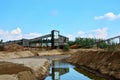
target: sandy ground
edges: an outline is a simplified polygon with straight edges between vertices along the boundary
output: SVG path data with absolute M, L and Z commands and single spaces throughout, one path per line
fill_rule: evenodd
M 34 78 L 30 76 L 34 75 L 36 78 L 43 79 L 45 76 L 49 71 L 48 68 L 49 70 L 50 65 L 49 61 L 47 59 L 33 58 L 20 58 L 23 57 L 27 57 L 48 55 L 60 55 L 62 54 L 61 50 L 38 50 L 30 49 L 26 49 L 23 47 L 17 44 L 8 44 L 10 45 L 5 45 L 3 50 L 1 51 L 0 52 L 0 62 L 4 61 L 4 62 L 0 64 L 0 68 L 1 72 L 0 76 L 0 80 L 37 80 Z M 30 68 L 30 71 L 32 70 L 32 72 L 22 72 L 19 73 L 19 71 L 21 71 L 21 69 L 24 69 L 27 70 L 23 67 L 26 66 L 24 67 Z M 20 66 L 17 64 L 21 64 L 24 65 L 24 66 Z M 9 63 L 4 63 L 6 62 L 11 62 Z M 18 73 L 16 74 L 15 72 L 17 71 Z M 10 72 L 13 74 L 8 74 Z M 17 79 L 19 78 L 17 77 L 23 77 L 21 78 Z M 14 68 L 18 68 L 19 69 L 14 69 Z M 1 73 L 4 72 L 5 72 L 5 74 Z M 28 77 L 25 76 L 29 75 L 28 76 Z M 5 71 L 8 70 L 10 71 Z M 13 63 L 15 64 L 12 64 Z
M 80 50 L 78 49 L 71 49 L 70 51 L 66 52 L 63 51 L 58 49 L 59 50 L 49 50 L 45 51 L 47 50 L 39 51 L 20 51 L 6 52 L 2 51 L 4 52 L 0 52 L 0 61 L 11 62 L 17 64 L 23 64 L 23 65 L 32 69 L 33 73 L 35 76 L 35 77 L 39 78 L 40 77 L 44 77 L 47 72 L 48 74 L 49 70 L 48 71 L 50 64 L 48 60 L 47 59 L 33 58 L 19 58 L 22 57 L 29 57 L 34 56 L 38 55 L 36 56 L 41 56 L 46 55 L 44 56 L 49 55 L 61 55 L 66 54 L 64 55 L 71 54 L 72 54 Z M 19 80 L 17 74 L 14 74 L 10 75 L 6 74 L 4 75 L 0 75 L 0 80 Z M 90 49 L 80 49 L 82 51 L 89 51 Z M 91 49 L 92 50 L 94 51 L 96 49 Z M 15 59 L 18 58 L 20 59 Z
M 91 49 L 87 50 L 88 49 L 84 50 L 80 50 L 74 53 L 72 53 L 71 57 L 65 60 L 67 60 L 67 61 L 77 65 L 84 66 L 94 70 L 96 70 L 102 73 L 103 74 L 115 77 L 117 80 L 120 80 L 120 51 L 115 51 L 111 52 L 113 51 L 109 51 L 99 50 L 100 51 L 94 50 L 89 50 Z M 109 79 L 112 80 L 114 79 Z
M 34 51 L 36 50 L 32 51 L 27 50 L 29 51 L 19 51 L 9 52 L 1 51 L 0 54 L 0 59 L 6 59 L 15 58 L 26 57 L 37 56 L 50 55 L 58 55 L 67 54 L 61 50 L 57 49 L 59 50 L 50 50 L 36 51 L 38 50 Z M 73 50 L 72 49 L 72 51 L 73 51 Z
M 27 67 L 31 68 L 33 73 L 35 76 L 35 77 L 39 77 L 38 78 L 42 76 L 39 76 L 40 74 L 43 75 L 48 72 L 48 68 L 50 68 L 48 66 L 50 65 L 49 61 L 46 59 L 40 59 L 36 58 L 38 59 L 34 58 L 29 58 L 31 59 L 28 58 L 26 59 L 12 59 L 0 60 L 1 61 L 10 62 L 18 64 L 22 64 Z M 6 74 L 4 75 L 0 75 L 0 80 L 18 80 L 17 76 L 13 75 L 10 75 Z
M 38 51 L 38 54 L 39 56 L 44 55 L 59 55 L 63 54 L 62 51 L 63 50 L 58 50 L 60 49 L 56 50 L 52 50 L 42 51 Z
M 31 58 L 30 59 L 28 58 L 24 59 L 12 59 L 0 60 L 1 61 L 10 62 L 20 64 L 24 64 L 26 66 L 31 68 L 35 70 L 38 66 L 39 67 L 43 66 L 46 61 L 47 61 L 49 60 L 45 59 Z M 39 64 L 38 65 L 38 63 L 39 63 Z
M 0 75 L 0 80 L 18 80 L 16 76 L 17 75 L 9 75 L 5 74 L 7 75 Z
M 1 51 L 0 54 L 0 59 L 7 59 L 14 58 L 25 57 L 34 56 L 34 54 L 30 51 L 19 51 L 9 52 Z
M 0 54 L 0 61 L 11 62 L 17 64 L 22 64 L 27 67 L 31 68 L 33 73 L 35 76 L 35 77 L 39 78 L 40 77 L 44 77 L 46 74 L 47 73 L 50 71 L 48 70 L 50 65 L 49 61 L 47 59 L 33 58 L 20 58 L 23 57 L 29 57 L 34 56 L 38 55 L 36 56 L 51 55 L 60 55 L 67 54 L 71 54 L 77 51 L 78 50 L 75 50 L 73 49 L 68 52 L 62 52 L 64 51 L 57 49 L 59 50 L 49 50 L 45 51 L 47 50 L 39 51 L 15 51 L 9 52 L 1 51 Z M 11 74 L 13 75 L 6 74 L 2 74 L 4 75 L 0 75 L 0 80 L 19 80 L 17 74 Z M 19 59 L 16 59 L 17 58 Z

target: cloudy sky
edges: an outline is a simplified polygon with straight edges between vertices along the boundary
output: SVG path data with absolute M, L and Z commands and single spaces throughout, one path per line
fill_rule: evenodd
M 104 39 L 120 35 L 120 0 L 0 0 L 0 39 L 3 39 L 4 41 L 21 39 L 22 38 L 28 38 L 26 39 L 37 37 L 45 34 L 49 34 L 51 30 L 55 29 L 60 31 L 61 34 L 69 37 L 71 41 L 75 39 L 75 37 L 83 37 L 100 38 Z

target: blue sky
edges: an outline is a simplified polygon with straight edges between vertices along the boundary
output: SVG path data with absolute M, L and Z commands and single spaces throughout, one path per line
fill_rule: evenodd
M 61 34 L 67 36 L 72 40 L 76 37 L 89 37 L 102 38 L 104 39 L 115 36 L 120 35 L 120 10 L 120 0 L 0 0 L 0 39 L 3 39 L 4 41 L 17 39 L 26 38 L 31 38 L 39 36 L 46 34 L 49 34 L 51 30 L 55 29 L 60 31 Z

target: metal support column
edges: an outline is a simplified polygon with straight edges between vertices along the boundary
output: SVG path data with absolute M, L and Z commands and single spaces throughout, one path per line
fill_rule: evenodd
M 119 37 L 119 45 L 120 43 L 120 35 Z

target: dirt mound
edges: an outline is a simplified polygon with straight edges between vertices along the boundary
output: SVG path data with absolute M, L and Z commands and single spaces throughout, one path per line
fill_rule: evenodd
M 96 70 L 102 73 L 103 74 L 115 77 L 116 78 L 120 79 L 120 51 L 113 52 L 103 51 L 79 51 L 75 52 L 69 59 L 66 60 L 69 62 L 82 66 L 88 67 L 92 69 Z
M 4 51 L 12 52 L 15 51 L 22 51 L 23 49 L 23 47 L 17 44 L 8 44 L 4 46 Z
M 120 49 L 120 42 L 117 46 L 118 49 Z
M 16 74 L 23 71 L 32 71 L 30 68 L 25 66 L 21 64 L 17 64 L 9 62 L 0 62 L 0 74 Z
M 78 47 L 79 46 L 75 44 L 75 45 L 70 46 L 71 49 L 77 49 Z
M 18 79 L 16 80 L 37 80 L 35 79 L 40 80 L 44 80 L 44 79 L 49 73 L 50 64 L 49 60 L 45 59 L 28 58 L 24 59 L 14 59 L 0 60 L 0 76 L 1 78 L 1 75 L 7 75 L 5 74 L 9 75 L 8 74 L 10 75 L 15 74 Z M 0 80 L 5 80 L 7 79 L 2 79 L 0 78 Z
M 32 69 L 23 65 L 24 64 L 17 64 L 9 62 L 0 62 L 0 80 L 5 80 L 9 79 L 10 80 L 36 80 L 36 79 L 33 73 L 32 74 Z M 15 74 L 14 75 L 14 76 L 11 75 Z

